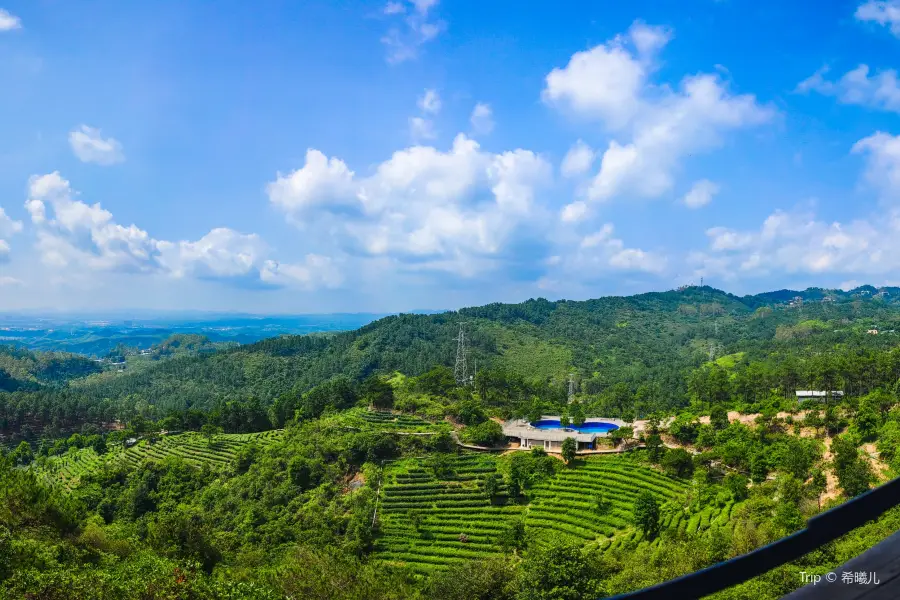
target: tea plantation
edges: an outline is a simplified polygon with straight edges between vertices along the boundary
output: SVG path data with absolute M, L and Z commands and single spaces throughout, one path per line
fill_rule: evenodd
M 689 484 L 669 477 L 650 467 L 624 457 L 593 457 L 577 461 L 573 466 L 561 468 L 555 475 L 527 490 L 525 498 L 511 502 L 502 482 L 492 500 L 484 490 L 483 478 L 490 473 L 495 473 L 507 457 L 463 452 L 452 457 L 441 477 L 429 460 L 408 459 L 385 465 L 380 496 L 380 534 L 376 543 L 376 558 L 393 565 L 405 566 L 422 575 L 464 560 L 500 554 L 503 536 L 516 521 L 522 521 L 530 543 L 541 545 L 553 539 L 565 538 L 585 544 L 595 544 L 603 550 L 614 550 L 625 545 L 659 545 L 659 538 L 647 542 L 632 524 L 632 512 L 635 499 L 643 490 L 652 493 L 661 507 L 660 526 L 663 533 L 702 532 L 714 526 L 729 526 L 733 501 L 692 512 L 685 505 Z
M 101 468 L 105 465 L 124 464 L 133 469 L 146 460 L 161 460 L 171 456 L 177 456 L 194 465 L 208 465 L 214 468 L 224 468 L 231 464 L 240 448 L 252 442 L 262 446 L 278 440 L 282 434 L 282 430 L 274 430 L 259 433 L 241 434 L 218 434 L 208 440 L 198 433 L 192 432 L 164 436 L 152 443 L 143 439 L 135 446 L 125 449 L 121 445 L 100 456 L 92 448 L 85 448 L 59 456 L 49 457 L 36 466 L 36 473 L 49 483 L 60 484 L 69 489 L 76 485 L 85 474 Z

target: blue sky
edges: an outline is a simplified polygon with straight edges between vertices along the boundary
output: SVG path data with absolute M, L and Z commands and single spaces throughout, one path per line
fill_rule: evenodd
M 442 0 L 262 2 L 7 2 L 0 10 L 0 310 L 51 309 L 172 308 L 274 312 L 394 311 L 441 308 L 538 297 L 578 299 L 665 289 L 700 280 L 736 294 L 805 286 L 897 285 L 900 275 L 900 0 L 804 3 L 691 0 L 676 2 L 477 2 Z

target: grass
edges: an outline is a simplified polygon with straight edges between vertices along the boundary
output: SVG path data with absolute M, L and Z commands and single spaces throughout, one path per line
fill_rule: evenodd
M 176 456 L 195 466 L 207 465 L 213 468 L 224 468 L 230 466 L 240 448 L 252 442 L 265 446 L 279 439 L 283 432 L 274 430 L 259 433 L 245 434 L 221 434 L 214 436 L 211 443 L 198 433 L 189 432 L 163 437 L 153 443 L 143 440 L 131 448 L 113 447 L 105 454 L 99 455 L 91 448 L 72 451 L 60 456 L 49 457 L 43 465 L 37 468 L 38 475 L 48 482 L 61 485 L 68 490 L 75 487 L 85 475 L 100 469 L 107 465 L 125 465 L 134 469 L 147 460 L 162 460 L 170 456 Z

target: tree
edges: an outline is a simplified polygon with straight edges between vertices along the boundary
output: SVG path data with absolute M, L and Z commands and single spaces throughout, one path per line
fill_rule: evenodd
M 24 465 L 30 464 L 34 458 L 33 452 L 28 442 L 22 441 L 11 454 L 11 458 L 15 464 Z
M 578 427 L 584 424 L 585 420 L 585 416 L 583 408 L 579 401 L 574 401 L 569 409 L 570 417 L 571 415 L 572 424 Z
M 557 541 L 546 547 L 537 547 L 530 550 L 519 571 L 519 600 L 578 600 L 603 596 L 598 578 L 599 569 L 577 543 Z
M 564 412 L 560 418 L 560 424 L 563 429 L 568 429 L 570 426 L 570 419 L 568 414 Z
M 897 450 L 900 445 L 900 424 L 895 421 L 887 421 L 881 428 L 878 435 L 877 448 L 880 459 L 886 462 L 891 462 L 897 453 Z
M 729 490 L 735 502 L 741 501 L 747 498 L 748 494 L 748 478 L 738 473 L 731 472 L 726 475 L 724 479 L 724 484 Z
M 524 520 L 519 517 L 508 524 L 501 532 L 498 538 L 499 545 L 505 549 L 512 549 L 514 552 L 525 548 L 526 544 L 526 532 Z
M 717 430 L 722 430 L 728 427 L 729 423 L 728 412 L 726 408 L 720 404 L 717 404 L 712 407 L 710 414 L 710 424 Z
M 372 375 L 362 383 L 362 396 L 369 405 L 377 409 L 384 410 L 392 408 L 394 401 L 394 394 L 392 385 L 377 375 Z
M 468 399 L 460 402 L 457 406 L 456 411 L 457 417 L 461 423 L 469 426 L 481 424 L 486 421 L 487 418 L 480 404 L 476 401 L 472 399 Z
M 691 455 L 685 450 L 681 448 L 668 450 L 662 460 L 661 464 L 666 474 L 672 477 L 689 478 L 693 474 L 694 466 Z
M 563 441 L 561 449 L 562 456 L 567 465 L 570 465 L 575 460 L 577 447 L 577 443 L 574 438 L 568 437 Z
M 493 502 L 499 490 L 499 482 L 496 474 L 492 473 L 486 476 L 483 481 L 482 488 L 484 492 L 490 501 Z
M 691 443 L 695 441 L 699 425 L 699 421 L 693 415 L 686 413 L 682 413 L 675 418 L 669 426 L 669 433 L 677 440 L 682 443 Z
M 463 429 L 463 438 L 467 441 L 477 445 L 488 446 L 493 446 L 503 444 L 506 440 L 503 430 L 501 425 L 492 420 L 487 420 L 479 424 Z
M 833 404 L 828 404 L 826 407 L 823 422 L 824 427 L 829 436 L 836 434 L 839 430 L 841 425 L 839 417 Z
M 207 444 L 211 446 L 213 442 L 214 437 L 221 432 L 221 428 L 211 423 L 206 423 L 201 427 L 200 432 L 203 437 L 207 440 Z
M 869 462 L 860 455 L 855 438 L 845 434 L 834 438 L 832 444 L 832 452 L 834 456 L 834 469 L 840 486 L 848 497 L 852 498 L 861 494 L 868 490 L 874 478 Z
M 819 509 L 821 509 L 821 495 L 827 490 L 827 479 L 826 475 L 822 470 L 817 468 L 813 472 L 811 480 L 807 485 L 808 495 L 816 499 Z
M 651 539 L 655 537 L 659 531 L 659 525 L 660 511 L 658 503 L 656 499 L 650 491 L 642 491 L 635 501 L 633 509 L 633 522 L 643 533 L 646 538 Z
M 598 515 L 603 515 L 608 513 L 612 505 L 609 499 L 604 495 L 602 491 L 598 491 L 594 493 L 594 509 Z
M 879 425 L 879 415 L 870 403 L 863 403 L 856 416 L 854 427 L 856 432 L 862 441 L 870 441 L 876 437 Z
M 666 448 L 662 441 L 661 436 L 656 433 L 653 433 L 647 437 L 646 446 L 648 457 L 651 463 L 658 465 L 666 451 Z
M 766 455 L 760 451 L 753 455 L 750 460 L 750 472 L 751 480 L 756 484 L 763 483 L 767 479 L 769 471 L 769 464 Z

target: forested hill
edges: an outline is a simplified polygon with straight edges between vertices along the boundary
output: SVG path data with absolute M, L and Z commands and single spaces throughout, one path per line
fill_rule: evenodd
M 284 393 L 299 394 L 340 374 L 359 381 L 373 373 L 398 371 L 417 376 L 437 365 L 453 366 L 460 321 L 466 324 L 470 370 L 477 366 L 481 381 L 501 381 L 504 386 L 538 381 L 563 394 L 568 373 L 575 373 L 580 392 L 594 395 L 619 385 L 633 393 L 650 384 L 654 401 L 665 407 L 686 403 L 686 375 L 711 359 L 742 352 L 747 358 L 773 356 L 780 351 L 803 355 L 825 347 L 892 347 L 896 341 L 891 335 L 866 336 L 869 328 L 900 329 L 900 289 L 887 289 L 887 296 L 868 286 L 847 292 L 816 289 L 799 292 L 786 290 L 742 298 L 708 287 L 691 287 L 676 291 L 582 301 L 531 300 L 518 304 L 494 304 L 434 315 L 403 315 L 386 317 L 354 331 L 324 337 L 285 336 L 211 354 L 176 358 L 133 372 L 106 372 L 72 382 L 60 401 L 103 404 L 108 412 L 122 405 L 154 408 L 157 412 L 192 407 L 207 410 L 220 401 L 257 397 L 265 406 Z

